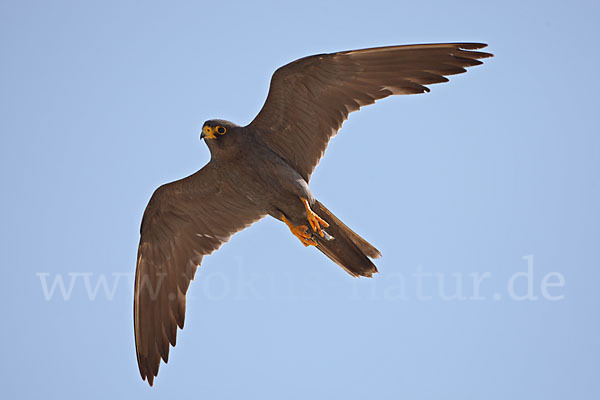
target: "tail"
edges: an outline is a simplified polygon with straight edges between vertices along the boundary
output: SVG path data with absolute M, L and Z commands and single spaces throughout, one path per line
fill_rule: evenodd
M 330 226 L 325 230 L 331 238 L 322 238 L 318 235 L 314 235 L 318 243 L 317 248 L 351 275 L 356 277 L 360 276 L 371 277 L 373 273 L 379 272 L 370 258 L 377 258 L 382 255 L 377 249 L 349 228 L 342 222 L 322 204 L 315 200 L 315 204 L 311 207 L 315 213 L 328 222 Z

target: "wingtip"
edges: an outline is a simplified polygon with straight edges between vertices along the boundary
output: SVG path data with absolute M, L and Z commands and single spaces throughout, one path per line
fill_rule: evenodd
M 477 50 L 482 49 L 488 46 L 487 43 L 456 43 L 456 45 L 459 49 L 464 50 Z M 494 54 L 482 51 L 470 51 L 468 52 L 472 54 L 475 53 L 479 59 L 481 58 L 485 58 L 494 57 Z
M 488 45 L 487 43 L 477 42 L 467 42 L 463 43 L 457 43 L 457 44 L 461 49 L 472 50 L 481 49 L 487 47 Z
M 154 376 L 150 373 L 146 375 L 146 374 L 141 372 L 140 376 L 141 374 L 142 381 L 147 381 L 147 382 L 151 388 L 153 385 Z
M 373 278 L 373 275 L 379 273 L 378 269 L 375 267 L 374 266 L 373 270 L 365 272 L 356 276 L 356 277 L 360 278 L 363 277 L 371 279 Z
M 458 43 L 458 48 L 462 50 L 475 50 L 482 49 L 488 47 L 488 44 L 484 43 Z M 494 53 L 485 52 L 481 52 L 477 51 L 479 52 L 470 52 L 472 53 L 476 53 L 478 59 L 485 58 L 494 57 Z
M 144 359 L 143 363 L 142 360 L 138 359 L 138 364 L 140 375 L 143 381 L 147 381 L 150 387 L 154 386 L 153 385 L 154 379 L 157 375 L 159 371 L 155 371 L 155 373 L 148 368 L 147 363 L 147 359 Z

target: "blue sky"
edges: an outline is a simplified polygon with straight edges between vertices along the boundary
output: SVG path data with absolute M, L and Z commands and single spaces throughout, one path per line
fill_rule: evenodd
M 0 398 L 104 398 L 186 396 L 211 399 L 251 398 L 440 399 L 598 398 L 599 344 L 600 141 L 598 123 L 598 6 L 592 2 L 367 2 L 258 2 L 4 1 L 0 3 L 0 154 L 1 194 L 0 250 L 4 361 L 0 366 Z M 483 41 L 496 57 L 424 95 L 389 98 L 350 116 L 312 178 L 313 193 L 345 222 L 382 251 L 377 278 L 355 280 L 314 249 L 305 249 L 280 222 L 265 219 L 238 235 L 205 261 L 190 288 L 186 322 L 167 366 L 163 364 L 153 389 L 139 379 L 133 339 L 132 284 L 141 215 L 155 187 L 192 173 L 208 162 L 209 152 L 199 138 L 202 122 L 221 117 L 246 125 L 261 108 L 274 69 L 305 55 L 373 46 L 448 41 Z

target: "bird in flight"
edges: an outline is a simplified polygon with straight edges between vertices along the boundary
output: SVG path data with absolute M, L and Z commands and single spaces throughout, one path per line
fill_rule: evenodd
M 446 43 L 381 47 L 309 56 L 284 65 L 273 74 L 267 98 L 263 108 L 248 126 L 240 126 L 228 121 L 216 119 L 204 122 L 201 135 L 212 154 L 210 162 L 190 176 L 161 186 L 153 193 L 142 219 L 135 280 L 134 307 L 135 343 L 140 374 L 151 386 L 158 373 L 161 358 L 167 363 L 170 345 L 175 347 L 177 327 L 183 328 L 187 289 L 203 257 L 215 251 L 235 233 L 268 215 L 284 222 L 304 246 L 314 246 L 351 275 L 370 277 L 378 270 L 371 260 L 381 255 L 377 249 L 349 228 L 315 198 L 309 187 L 311 174 L 326 150 L 329 141 L 338 131 L 351 112 L 388 96 L 429 92 L 427 85 L 449 81 L 446 76 L 466 72 L 465 68 L 482 64 L 479 60 L 493 55 L 479 50 L 487 45 L 479 43 Z

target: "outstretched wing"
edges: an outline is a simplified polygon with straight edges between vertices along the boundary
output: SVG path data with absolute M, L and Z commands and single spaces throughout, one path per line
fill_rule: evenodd
M 337 132 L 350 113 L 389 95 L 422 93 L 430 90 L 425 85 L 449 81 L 445 76 L 466 72 L 465 68 L 481 64 L 479 60 L 493 55 L 472 50 L 483 48 L 487 44 L 473 43 L 448 43 L 383 47 L 316 55 L 300 59 L 280 68 L 274 73 L 266 101 L 262 109 L 248 127 L 253 128 L 266 144 L 297 170 L 307 181 L 324 153 L 329 141 Z
M 243 229 L 264 216 L 263 212 L 251 205 L 248 200 L 218 178 L 216 168 L 210 163 L 197 173 L 178 181 L 161 186 L 154 193 L 145 211 L 141 227 L 141 237 L 138 253 L 135 283 L 134 314 L 135 338 L 138 364 L 141 376 L 152 385 L 154 377 L 158 374 L 160 359 L 168 362 L 169 344 L 175 347 L 177 327 L 183 328 L 185 314 L 186 292 L 198 266 L 204 256 L 216 250 L 236 232 Z

